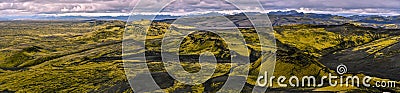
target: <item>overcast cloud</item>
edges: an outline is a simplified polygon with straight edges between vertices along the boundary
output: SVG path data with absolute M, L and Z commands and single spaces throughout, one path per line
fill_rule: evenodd
M 0 0 L 0 15 L 5 15 L 9 16 L 18 15 L 51 14 L 74 13 L 129 13 L 138 0 Z M 260 0 L 261 6 L 262 4 L 265 10 L 292 10 L 290 9 L 298 10 L 304 12 L 331 13 L 342 13 L 369 14 L 389 14 L 396 15 L 400 14 L 400 0 Z M 169 12 L 177 12 L 182 13 L 186 12 L 203 11 L 212 11 L 233 10 L 237 9 L 228 3 L 220 0 L 178 0 L 169 6 L 162 11 Z M 143 0 L 146 5 L 143 9 L 144 10 L 160 5 L 154 4 L 164 0 Z M 251 10 L 255 5 L 250 5 L 246 7 Z

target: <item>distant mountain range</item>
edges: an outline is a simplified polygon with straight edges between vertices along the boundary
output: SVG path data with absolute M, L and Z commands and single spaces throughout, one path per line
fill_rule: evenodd
M 400 16 L 390 16 L 368 15 L 359 15 L 345 16 L 326 14 L 306 13 L 298 12 L 294 10 L 289 11 L 281 11 L 271 12 L 267 13 L 270 19 L 274 26 L 285 25 L 304 24 L 327 25 L 338 25 L 347 23 L 351 23 L 357 25 L 377 28 L 394 29 L 400 29 Z M 4 17 L 0 17 L 0 21 L 24 20 L 120 20 L 124 21 L 128 20 L 129 16 L 45 16 L 37 15 L 35 16 L 24 16 Z M 157 15 L 154 20 L 159 20 L 157 21 L 176 19 L 182 16 L 166 15 Z M 219 15 L 232 16 L 231 14 L 226 14 L 215 12 L 205 13 L 207 14 L 195 15 L 189 15 L 192 16 L 214 16 Z M 133 15 L 134 19 L 138 20 L 145 19 L 152 19 L 152 16 L 146 15 Z M 257 12 L 250 12 L 247 14 L 264 14 Z M 233 16 L 244 16 L 241 14 L 234 14 Z M 131 18 L 130 20 L 134 21 Z
M 38 16 L 21 16 L 9 17 L 1 18 L 0 16 L 0 21 L 4 21 L 21 20 L 120 20 L 124 21 L 128 20 L 129 16 L 42 16 L 36 15 Z M 179 17 L 180 16 L 163 15 L 159 15 L 154 19 L 156 20 L 173 19 L 175 19 Z M 135 19 L 152 19 L 151 16 L 147 15 L 134 15 L 131 17 L 140 17 Z
M 327 14 L 306 13 L 303 13 L 292 10 L 293 11 L 288 11 L 284 12 L 280 11 L 276 12 L 272 12 L 268 13 L 270 19 L 273 23 L 273 25 L 277 26 L 282 25 L 303 24 L 328 25 L 339 25 L 343 24 L 350 23 L 361 26 L 389 29 L 400 29 L 400 16 L 389 16 L 369 15 L 361 15 L 343 16 Z

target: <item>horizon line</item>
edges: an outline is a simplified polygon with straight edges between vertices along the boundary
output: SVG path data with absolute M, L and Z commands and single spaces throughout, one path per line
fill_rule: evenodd
M 45 14 L 35 14 L 32 16 L 55 16 L 53 17 L 62 16 L 82 16 L 93 17 L 110 16 L 115 17 L 122 16 L 141 15 L 161 15 L 180 16 L 195 15 L 199 15 L 211 13 L 217 13 L 231 15 L 247 12 L 252 12 L 263 13 L 267 14 L 268 13 L 275 12 L 279 12 L 279 11 L 283 12 L 296 11 L 299 13 L 307 13 L 324 14 L 328 14 L 341 16 L 345 16 L 364 15 L 369 15 L 388 16 L 400 16 L 400 14 L 396 13 L 371 13 L 361 12 L 363 13 L 349 12 L 343 11 L 343 12 L 323 11 L 312 10 L 302 9 L 284 9 L 286 10 L 280 9 L 276 9 L 278 10 L 266 10 L 262 11 L 258 10 L 231 10 L 215 11 L 211 11 L 191 12 L 184 12 L 180 13 L 172 12 L 166 12 L 154 13 L 148 12 L 128 13 L 65 13 Z

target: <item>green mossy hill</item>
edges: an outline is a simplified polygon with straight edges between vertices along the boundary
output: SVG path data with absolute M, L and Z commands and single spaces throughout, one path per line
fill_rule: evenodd
M 4 27 L 0 34 L 2 41 L 0 41 L 0 92 L 110 92 L 132 92 L 125 74 L 122 58 L 122 40 L 125 28 L 125 23 L 121 21 L 93 21 L 85 22 L 80 21 L 78 22 L 40 22 L 35 23 L 29 22 L 6 23 L 9 25 L 0 24 L 0 27 Z M 320 62 L 320 59 L 325 56 L 346 49 L 359 49 L 356 51 L 374 52 L 378 53 L 382 50 L 387 50 L 386 47 L 395 44 L 392 40 L 396 40 L 399 32 L 392 31 L 381 29 L 366 28 L 348 24 L 333 26 L 295 25 L 274 27 L 278 48 L 274 76 L 313 76 L 319 78 L 335 71 L 330 69 Z M 212 77 L 203 84 L 195 85 L 185 85 L 176 81 L 171 79 L 166 73 L 160 60 L 156 60 L 148 63 L 153 75 L 157 75 L 161 79 L 165 81 L 161 82 L 164 91 L 171 92 L 214 92 L 221 88 L 230 74 L 231 66 L 235 69 L 241 69 L 241 67 L 224 63 L 218 63 L 216 72 Z M 217 35 L 209 32 L 197 31 L 184 38 L 183 42 L 180 42 L 180 51 L 181 57 L 199 56 L 199 54 L 206 51 L 210 51 L 218 58 L 228 58 L 231 56 L 227 47 L 227 43 Z M 257 38 L 257 34 L 252 28 L 240 28 L 249 50 L 237 51 L 240 52 L 248 52 L 252 62 L 249 76 L 242 92 L 250 92 L 253 87 L 261 69 L 260 65 L 262 56 L 260 52 L 260 42 Z M 146 56 L 160 56 L 161 48 L 161 43 L 164 34 L 168 31 L 170 24 L 162 22 L 154 22 L 150 27 L 146 39 Z M 400 92 L 399 88 L 370 88 L 362 87 L 349 90 L 343 90 L 343 88 L 334 88 L 325 86 L 319 87 L 290 87 L 284 88 L 276 86 L 276 81 L 270 92 L 310 92 L 314 90 L 319 90 L 361 92 L 378 92 L 384 90 L 396 92 Z M 183 62 L 181 65 L 190 72 L 195 72 L 200 69 L 198 62 Z M 395 57 L 399 52 L 394 51 L 380 55 L 385 56 Z M 149 24 L 144 21 L 138 22 L 134 24 Z M 361 77 L 366 76 L 362 73 L 354 73 Z M 380 80 L 378 76 L 373 82 Z M 326 83 L 326 81 L 317 81 Z M 240 76 L 236 78 L 244 78 Z M 383 47 L 377 45 L 384 45 Z
M 319 57 L 328 53 L 339 50 L 357 46 L 365 44 L 379 39 L 388 37 L 391 35 L 395 34 L 389 31 L 384 31 L 377 29 L 363 27 L 359 27 L 354 25 L 348 24 L 337 26 L 325 26 L 303 25 L 282 26 L 274 27 L 276 33 L 275 37 L 283 43 L 290 45 L 299 49 L 314 56 Z
M 180 46 L 179 51 L 180 55 L 200 55 L 200 54 L 205 52 L 206 51 L 212 52 L 217 58 L 221 58 L 223 59 L 230 58 L 230 55 L 227 43 L 223 38 L 214 33 L 206 31 L 195 31 L 194 29 L 193 33 L 192 33 L 187 36 L 180 42 Z M 170 25 L 165 23 L 159 22 L 154 22 L 150 27 L 151 29 L 147 32 L 146 43 L 145 41 L 146 47 L 146 51 L 148 56 L 159 56 L 159 55 L 161 51 L 161 44 L 164 36 L 167 31 L 171 30 Z M 255 29 L 246 28 L 240 29 L 240 32 L 244 35 L 243 38 L 245 39 L 246 43 L 246 47 L 250 48 L 248 52 L 249 52 L 251 56 L 253 56 L 257 58 L 260 56 L 260 46 L 257 33 L 256 33 Z M 178 30 L 173 32 L 178 33 Z M 237 36 L 234 34 L 232 34 L 232 36 Z M 156 55 L 151 55 L 154 54 Z
M 22 37 L 18 35 L 12 35 L 11 31 L 6 30 L 2 31 L 0 35 L 9 34 L 3 38 L 12 38 L 16 40 L 10 43 L 21 42 L 1 49 L 0 60 L 0 87 L 0 92 L 87 92 L 132 92 L 127 81 L 123 68 L 123 64 L 121 60 L 121 47 L 122 34 L 124 30 L 124 22 L 118 21 L 100 21 L 96 22 L 74 22 L 76 25 L 70 25 L 70 22 L 61 22 L 57 25 L 51 23 L 53 22 L 41 23 L 43 25 L 56 25 L 53 27 L 37 28 L 43 30 L 39 33 L 35 33 L 37 29 L 31 28 L 9 28 L 17 34 L 20 31 L 33 34 Z M 22 23 L 9 24 L 18 26 L 17 24 L 34 27 L 38 25 L 28 22 L 20 24 Z M 23 40 L 27 38 L 35 38 L 30 40 Z M 3 43 L 8 41 L 0 41 Z M 89 27 L 86 25 L 92 25 Z

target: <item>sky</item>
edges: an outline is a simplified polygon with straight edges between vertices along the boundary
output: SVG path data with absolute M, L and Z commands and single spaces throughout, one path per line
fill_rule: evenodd
M 132 13 L 131 12 L 134 6 L 140 2 L 145 5 L 142 13 L 140 9 L 136 9 L 136 14 L 145 13 L 146 9 L 150 9 L 154 7 L 159 7 L 158 3 L 167 0 L 141 0 L 143 1 L 135 0 L 0 0 L 0 16 L 15 16 L 38 15 L 66 14 L 97 15 L 115 15 Z M 260 3 L 265 11 L 279 11 L 296 10 L 301 12 L 310 13 L 339 14 L 359 14 L 382 15 L 400 15 L 400 0 L 259 0 Z M 180 14 L 201 12 L 210 11 L 231 11 L 238 10 L 233 5 L 223 0 L 177 0 L 165 8 L 164 8 L 163 12 L 173 14 Z M 255 9 L 254 5 L 248 4 L 250 5 L 245 6 L 248 11 L 262 11 Z

